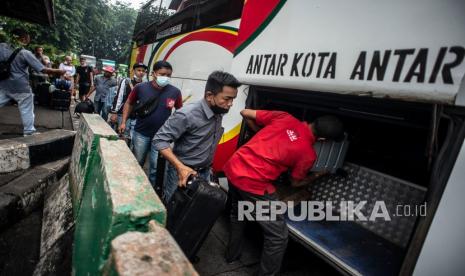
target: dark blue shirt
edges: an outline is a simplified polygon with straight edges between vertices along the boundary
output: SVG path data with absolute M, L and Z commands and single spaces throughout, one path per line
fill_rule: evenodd
M 182 107 L 182 96 L 180 90 L 174 86 L 168 85 L 161 89 L 156 88 L 152 82 L 143 82 L 135 86 L 128 98 L 128 102 L 132 105 L 136 105 L 136 101 L 146 102 L 155 96 L 160 97 L 157 108 L 149 115 L 143 118 L 136 118 L 137 120 L 135 127 L 135 131 L 145 136 L 152 138 L 158 130 L 161 127 L 171 114 L 173 108 L 178 109 Z

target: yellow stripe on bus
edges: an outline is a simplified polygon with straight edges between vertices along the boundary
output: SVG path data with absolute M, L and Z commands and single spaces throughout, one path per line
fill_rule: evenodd
M 236 125 L 236 126 L 226 133 L 223 134 L 221 139 L 219 143 L 220 144 L 225 143 L 234 138 L 238 135 L 239 135 L 241 127 L 241 123 L 240 123 Z
M 160 56 L 163 51 L 168 45 L 169 44 L 174 40 L 181 37 L 187 35 L 185 34 L 180 36 L 179 36 L 168 39 L 165 41 L 164 41 L 162 45 L 159 49 L 154 59 L 153 60 L 154 62 L 158 61 Z

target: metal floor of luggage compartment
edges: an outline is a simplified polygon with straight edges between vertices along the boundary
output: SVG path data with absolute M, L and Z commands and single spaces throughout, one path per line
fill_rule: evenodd
M 288 219 L 288 225 L 292 235 L 318 253 L 326 257 L 343 270 L 353 275 L 397 275 L 403 260 L 407 243 L 414 226 L 416 217 L 406 217 L 392 216 L 395 212 L 396 204 L 416 205 L 423 203 L 426 188 L 353 164 L 347 163 L 343 166 L 348 176 L 330 176 L 319 179 L 312 186 L 310 200 L 321 201 L 333 201 L 333 207 L 338 206 L 339 202 L 351 200 L 357 202 L 364 200 L 369 201 L 366 205 L 368 211 L 372 210 L 375 201 L 384 201 L 391 217 L 391 221 L 378 220 L 365 222 L 339 221 L 305 221 L 295 222 Z M 299 215 L 299 205 L 295 210 L 294 214 Z

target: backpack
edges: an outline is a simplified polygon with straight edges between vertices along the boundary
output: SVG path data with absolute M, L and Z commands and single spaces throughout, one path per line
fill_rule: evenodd
M 74 113 L 94 113 L 94 106 L 93 102 L 89 99 L 86 100 L 76 105 Z
M 15 50 L 6 61 L 0 61 L 0 80 L 5 80 L 9 78 L 11 74 L 11 64 L 14 59 L 19 52 L 22 48 L 19 48 Z

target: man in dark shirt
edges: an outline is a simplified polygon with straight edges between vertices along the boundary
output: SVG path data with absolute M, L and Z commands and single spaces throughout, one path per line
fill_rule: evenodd
M 137 84 L 131 92 L 124 106 L 123 111 L 122 121 L 119 127 L 119 132 L 123 133 L 126 128 L 127 119 L 135 107 L 137 102 L 142 103 L 148 102 L 155 97 L 158 97 L 158 103 L 154 110 L 146 116 L 142 117 L 136 117 L 136 123 L 132 139 L 133 152 L 140 165 L 143 166 L 148 152 L 150 152 L 150 158 L 149 179 L 155 190 L 156 186 L 156 173 L 158 152 L 152 144 L 153 137 L 160 127 L 161 127 L 171 114 L 173 107 L 177 109 L 182 108 L 182 96 L 180 90 L 174 86 L 169 84 L 169 82 L 172 72 L 172 67 L 167 61 L 158 61 L 154 64 L 152 73 L 153 81 Z
M 93 85 L 93 70 L 92 66 L 88 65 L 87 65 L 85 57 L 80 57 L 80 66 L 77 67 L 76 70 L 77 75 L 76 82 L 78 84 L 79 90 L 79 98 L 82 102 L 90 89 Z

